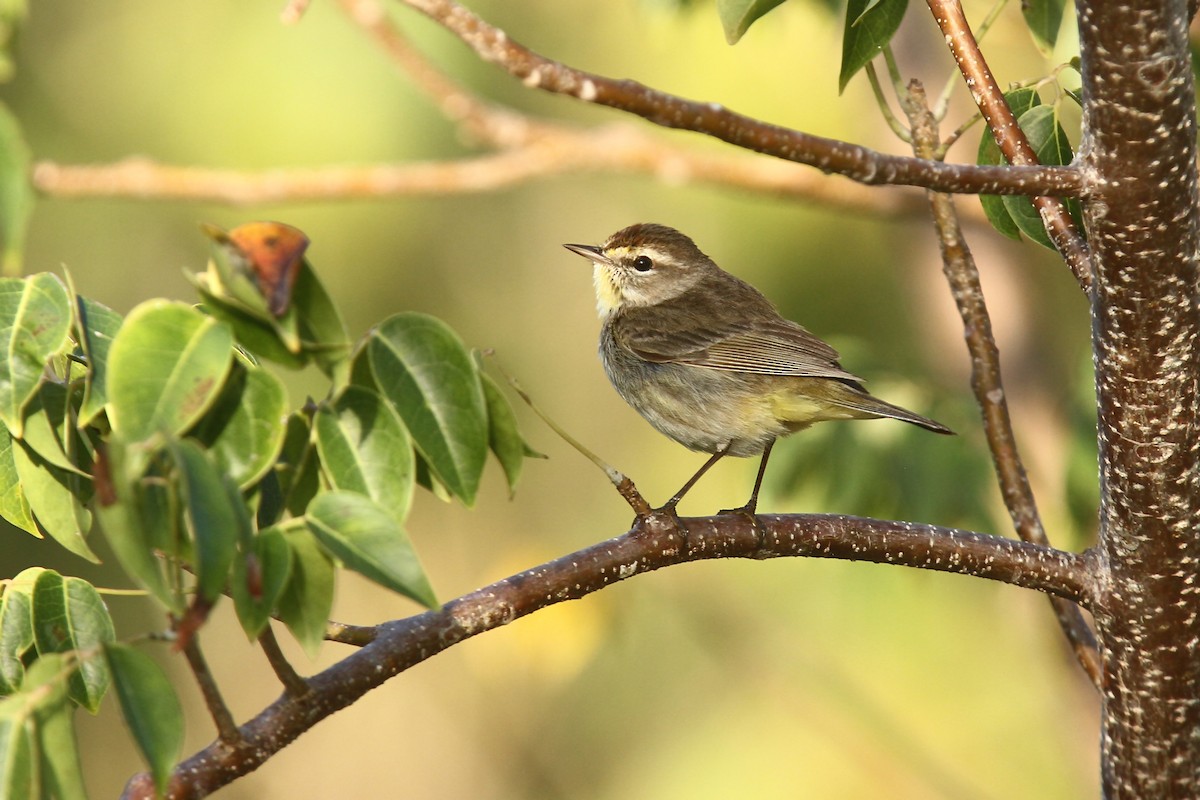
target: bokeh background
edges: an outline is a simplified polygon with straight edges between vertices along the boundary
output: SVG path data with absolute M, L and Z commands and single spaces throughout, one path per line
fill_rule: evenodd
M 1096 697 L 1072 662 L 1042 596 L 985 581 L 880 566 L 809 560 L 696 563 L 640 577 L 472 640 L 415 668 L 308 733 L 223 798 L 364 797 L 603 800 L 609 798 L 1084 798 L 1098 791 Z M 445 318 L 471 346 L 487 347 L 561 425 L 634 479 L 652 503 L 664 500 L 703 460 L 652 431 L 608 386 L 595 353 L 598 327 L 587 266 L 559 243 L 596 242 L 632 221 L 660 221 L 688 231 L 719 263 L 762 288 L 790 316 L 836 344 L 877 394 L 937 417 L 961 433 L 951 440 L 886 422 L 824 426 L 779 445 L 760 507 L 766 511 L 831 511 L 892 516 L 1011 535 L 969 395 L 967 359 L 928 221 L 634 176 L 564 175 L 493 193 L 239 207 L 185 201 L 39 198 L 25 258 L 28 271 L 69 269 L 80 291 L 124 313 L 147 297 L 193 298 L 182 271 L 203 269 L 207 245 L 197 226 L 278 218 L 311 236 L 310 257 L 358 335 L 394 311 L 416 309 Z M 38 158 L 76 165 L 140 156 L 182 165 L 250 169 L 455 159 L 477 152 L 331 2 L 315 2 L 299 26 L 280 25 L 282 1 L 178 3 L 58 1 L 34 4 L 18 43 L 15 79 L 0 89 Z M 800 129 L 904 153 L 883 122 L 862 77 L 837 96 L 840 13 L 798 2 L 785 4 L 729 48 L 711 3 L 472 0 L 470 7 L 526 45 L 575 66 L 705 100 Z M 1086 302 L 1053 255 L 972 224 L 969 229 L 992 305 L 1014 416 L 1048 527 L 1057 544 L 1080 549 L 1090 542 L 1095 469 L 1089 429 Z M 526 437 L 550 459 L 531 461 L 512 500 L 496 467 L 471 511 L 419 492 L 408 528 L 443 600 L 626 530 L 632 514 L 597 470 L 519 406 Z M 427 55 L 483 96 L 559 120 L 599 125 L 620 115 L 531 91 L 485 64 L 416 13 L 389 8 Z M 212 667 L 240 721 L 279 694 L 271 671 L 224 606 L 202 635 Z M 79 713 L 81 748 L 94 797 L 114 796 L 140 764 L 112 702 L 95 718 Z M 38 563 L 109 586 L 125 586 L 119 572 L 73 559 L 49 543 L 3 529 L 0 575 Z M 940 91 L 951 65 L 924 8 L 913 7 L 896 45 L 902 67 Z M 1048 72 L 1011 6 L 987 39 L 1002 83 Z M 419 610 L 348 574 L 341 579 L 334 617 L 363 625 Z M 701 515 L 744 501 L 756 463 L 728 460 L 703 481 L 680 510 Z M 187 753 L 210 742 L 214 732 L 180 658 L 157 651 L 176 679 L 188 714 Z M 143 599 L 110 598 L 122 636 L 163 626 Z M 318 670 L 346 652 L 330 644 L 313 663 L 286 642 L 301 672 Z M 295 404 L 324 385 L 309 373 L 287 376 Z M 692 134 L 661 132 L 664 141 L 719 153 L 721 146 Z M 978 130 L 951 154 L 972 161 Z M 958 205 L 977 221 L 977 201 L 963 197 Z

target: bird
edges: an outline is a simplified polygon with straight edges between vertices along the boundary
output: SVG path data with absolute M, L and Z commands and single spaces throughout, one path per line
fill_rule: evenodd
M 691 450 L 712 454 L 705 463 L 659 510 L 674 514 L 678 502 L 711 467 L 724 456 L 762 456 L 750 498 L 743 506 L 725 511 L 754 516 L 769 457 L 776 440 L 823 421 L 893 418 L 941 435 L 954 433 L 941 423 L 875 397 L 864 388 L 861 379 L 841 368 L 838 352 L 802 326 L 781 316 L 773 304 L 755 287 L 721 268 L 683 232 L 661 224 L 637 223 L 615 232 L 602 245 L 564 244 L 565 248 L 591 261 L 598 312 L 601 320 L 599 355 L 608 378 L 620 396 L 658 431 Z

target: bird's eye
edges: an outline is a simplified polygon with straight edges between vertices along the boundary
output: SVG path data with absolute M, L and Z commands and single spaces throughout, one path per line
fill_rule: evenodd
M 636 258 L 633 263 L 634 266 L 638 271 L 643 272 L 649 271 L 653 266 L 653 260 L 647 256 L 643 255 Z

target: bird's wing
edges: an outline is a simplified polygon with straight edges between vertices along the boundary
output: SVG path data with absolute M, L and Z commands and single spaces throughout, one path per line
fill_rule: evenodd
M 650 362 L 685 364 L 709 369 L 763 374 L 830 378 L 857 382 L 862 380 L 840 367 L 836 350 L 799 325 L 780 317 L 769 306 L 770 316 L 750 314 L 735 319 L 721 314 L 703 313 L 701 309 L 657 308 L 626 316 L 618 327 L 617 339 L 639 357 Z

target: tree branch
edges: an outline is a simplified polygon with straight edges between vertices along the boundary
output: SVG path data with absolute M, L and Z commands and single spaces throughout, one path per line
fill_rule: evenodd
M 485 60 L 492 62 L 532 87 L 629 112 L 661 126 L 703 133 L 749 150 L 808 165 L 829 173 L 837 173 L 862 183 L 916 185 L 947 192 L 1085 197 L 1088 187 L 1081 171 L 1074 167 L 1044 167 L 951 165 L 936 161 L 888 155 L 870 149 L 769 124 L 723 108 L 718 104 L 692 101 L 661 92 L 631 80 L 616 80 L 575 69 L 532 52 L 451 0 L 402 0 L 455 34 Z
M 987 578 L 1057 595 L 1090 606 L 1094 592 L 1091 557 L 993 536 L 935 526 L 834 515 L 762 515 L 757 526 L 741 514 L 680 520 L 663 514 L 651 514 L 625 534 L 513 576 L 449 602 L 440 609 L 378 626 L 375 639 L 333 666 L 306 680 L 311 691 L 301 696 L 286 693 L 240 729 L 241 743 L 216 742 L 175 767 L 167 796 L 178 799 L 202 797 L 253 770 L 322 719 L 347 706 L 392 677 L 458 643 L 549 606 L 585 596 L 633 576 L 680 563 L 717 558 L 770 558 L 803 556 L 889 563 Z M 125 798 L 154 797 L 153 781 L 146 775 L 137 775 L 126 786 Z
M 967 22 L 959 0 L 928 0 L 928 4 L 949 46 L 975 102 L 987 123 L 998 146 L 1011 165 L 1030 166 L 1039 164 L 1038 157 L 1027 140 L 983 56 L 973 32 Z M 1085 291 L 1091 287 L 1092 271 L 1086 245 L 1060 197 L 1041 196 L 1033 198 L 1051 239 Z
M 1003 499 L 1018 536 L 1024 541 L 1050 546 L 1018 447 L 1008 408 L 997 348 L 977 266 L 961 230 L 952 197 L 943 193 L 929 192 L 929 201 L 942 255 L 944 273 L 963 324 L 964 336 L 971 362 L 971 385 L 982 416 L 983 428 Z M 1076 605 L 1060 597 L 1049 598 L 1060 625 L 1081 665 L 1098 690 L 1101 682 L 1101 665 L 1095 636 Z M 938 132 L 922 86 L 914 80 L 909 86 L 903 101 L 913 131 L 914 151 L 925 158 L 939 151 Z

